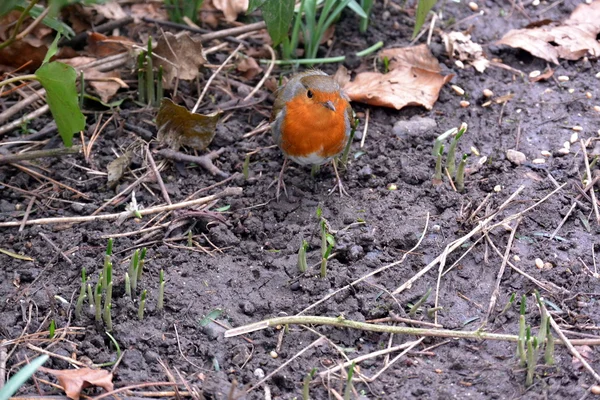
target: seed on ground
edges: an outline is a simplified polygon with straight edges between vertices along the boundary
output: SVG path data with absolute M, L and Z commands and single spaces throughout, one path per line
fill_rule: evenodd
M 569 141 L 565 141 L 563 145 L 564 148 L 569 149 L 570 149 L 571 145 L 571 142 Z
M 487 107 L 491 105 L 492 103 L 492 101 L 488 101 L 484 103 L 483 102 L 482 107 Z
M 579 132 L 583 131 L 583 127 L 576 125 L 578 126 L 573 126 L 572 129 L 574 131 Z
M 596 385 L 595 385 L 591 387 L 590 392 L 595 395 L 599 395 L 600 393 L 600 386 Z
M 570 143 L 573 144 L 577 142 L 578 140 L 578 132 L 573 132 L 570 137 Z
M 464 64 L 461 60 L 456 60 L 455 63 L 456 66 L 461 69 L 464 69 L 465 65 Z
M 478 7 L 477 3 L 473 2 L 469 2 L 468 4 L 469 8 L 473 11 L 478 11 Z
M 471 153 L 475 155 L 476 156 L 480 156 L 480 152 L 479 151 L 475 146 L 471 146 L 470 149 Z
M 600 106 L 597 105 L 592 108 L 595 110 L 595 111 L 600 113 Z
M 529 72 L 529 77 L 531 78 L 535 78 L 541 75 L 541 71 L 537 70 L 536 70 Z
M 570 150 L 566 148 L 562 148 L 558 150 L 558 154 L 563 155 L 569 154 Z
M 559 82 L 565 82 L 569 81 L 569 77 L 564 75 L 560 75 L 562 76 L 558 76 L 558 78 L 557 78 Z
M 459 103 L 462 108 L 466 108 L 469 107 L 470 103 L 470 102 L 464 100 Z
M 542 156 L 547 157 L 551 157 L 552 153 L 546 150 L 542 150 L 540 153 Z
M 590 92 L 586 92 L 585 95 L 588 99 L 592 99 L 593 97 L 592 93 Z
M 553 264 L 549 262 L 545 262 L 543 265 L 543 269 L 546 270 L 551 269 L 553 268 Z
M 387 189 L 391 191 L 393 191 L 397 190 L 397 185 L 393 183 L 391 183 L 387 185 Z
M 508 149 L 506 153 L 506 156 L 508 160 L 517 165 L 520 165 L 527 161 L 526 155 L 522 152 L 512 149 Z
M 537 159 L 533 159 L 532 162 L 534 164 L 542 164 L 546 163 L 546 160 L 543 158 L 535 158 Z
M 272 351 L 269 353 L 271 357 L 275 359 L 278 358 L 278 353 L 276 351 Z
M 540 0 L 533 0 L 532 3 L 532 5 L 537 7 L 540 3 Z
M 542 269 L 544 266 L 544 262 L 540 258 L 536 258 L 535 260 L 535 264 L 538 269 Z
M 595 74 L 596 79 L 597 78 L 600 78 L 600 72 L 599 72 Z
M 500 192 L 502 189 L 501 185 L 497 185 L 495 186 L 494 186 L 493 190 L 496 192 Z
M 488 89 L 484 89 L 483 91 L 483 95 L 488 98 L 492 97 L 493 95 L 493 94 L 492 90 Z
M 514 255 L 513 258 L 514 261 L 517 262 L 521 261 L 520 257 L 518 255 Z
M 460 87 L 456 85 L 451 85 L 451 87 L 457 94 L 461 96 L 465 94 L 465 90 Z

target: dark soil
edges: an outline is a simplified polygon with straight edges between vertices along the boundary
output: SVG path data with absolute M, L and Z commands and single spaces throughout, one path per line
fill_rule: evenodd
M 275 202 L 273 185 L 284 158 L 268 134 L 241 138 L 270 113 L 271 98 L 253 110 L 238 109 L 219 128 L 210 150 L 226 149 L 214 164 L 230 175 L 241 171 L 246 152 L 253 151 L 247 180 L 240 176 L 200 195 L 215 193 L 228 186 L 242 186 L 242 196 L 224 198 L 211 206 L 211 212 L 229 205 L 220 215 L 179 211 L 164 221 L 188 222 L 163 230 L 115 239 L 113 334 L 124 353 L 113 378 L 117 387 L 135 383 L 169 380 L 162 362 L 179 381 L 179 374 L 208 399 L 226 399 L 234 381 L 239 393 L 259 381 L 261 372 L 268 375 L 318 338 L 317 334 L 295 325 L 285 333 L 275 327 L 232 338 L 223 338 L 224 328 L 214 323 L 202 328 L 200 321 L 213 310 L 223 310 L 216 320 L 232 328 L 276 316 L 294 315 L 352 281 L 401 258 L 418 243 L 429 215 L 429 225 L 419 246 L 402 263 L 373 276 L 309 310 L 306 314 L 364 321 L 396 315 L 408 317 L 408 308 L 433 287 L 433 293 L 413 318 L 432 323 L 425 310 L 434 306 L 438 266 L 395 297 L 391 293 L 444 251 L 447 244 L 466 235 L 523 185 L 524 189 L 493 222 L 524 210 L 566 182 L 565 187 L 520 218 L 509 260 L 536 279 L 559 287 L 550 292 L 507 267 L 500 284 L 498 301 L 484 329 L 489 332 L 517 334 L 520 296 L 528 295 L 526 320 L 536 334 L 541 316 L 531 296 L 535 288 L 554 305 L 554 318 L 576 338 L 598 335 L 600 283 L 583 264 L 595 272 L 594 252 L 600 252 L 599 230 L 587 195 L 577 199 L 584 174 L 583 158 L 578 143 L 565 156 L 557 151 L 570 139 L 575 125 L 583 127 L 579 138 L 598 138 L 600 119 L 592 107 L 598 104 L 597 60 L 561 61 L 554 76 L 568 75 L 568 83 L 555 79 L 534 83 L 507 70 L 491 67 L 481 75 L 469 67 L 460 70 L 445 54 L 439 35 L 434 34 L 432 50 L 472 105 L 461 109 L 460 98 L 447 84 L 431 112 L 414 106 L 399 111 L 372 107 L 364 149 L 359 148 L 367 106 L 354 104 L 362 119 L 344 182 L 350 198 L 327 194 L 336 181 L 331 166 L 325 166 L 313 181 L 309 168 L 291 165 L 284 174 L 290 198 Z M 152 216 L 140 220 L 53 225 L 0 228 L 0 248 L 31 257 L 36 261 L 23 261 L 0 253 L 0 337 L 8 340 L 47 329 L 51 320 L 59 327 L 85 328 L 50 347 L 51 352 L 99 364 L 116 360 L 116 352 L 102 326 L 97 325 L 90 311 L 80 320 L 72 316 L 83 266 L 95 283 L 102 266 L 107 237 L 145 228 Z M 525 370 L 517 364 L 515 342 L 427 338 L 371 383 L 355 383 L 355 389 L 369 399 L 578 399 L 595 380 L 575 362 L 565 348 L 557 345 L 555 366 L 545 366 L 540 357 L 533 386 L 525 387 Z M 116 191 L 106 188 L 106 178 L 91 171 L 104 171 L 115 154 L 141 138 L 111 122 L 95 144 L 89 166 L 81 155 L 39 161 L 41 172 L 84 193 L 88 199 L 34 178 L 11 166 L 0 166 L 0 220 L 21 220 L 33 193 L 38 193 L 29 218 L 88 215 L 141 175 L 129 173 Z M 483 325 L 502 259 L 484 238 L 440 280 L 438 321 L 445 329 L 476 330 Z M 493 45 L 508 29 L 526 26 L 530 21 L 509 3 L 480 2 L 484 15 L 477 16 L 463 3 L 446 2 L 442 28 L 472 15 L 451 29 L 471 31 L 474 41 L 483 44 L 488 56 L 522 71 L 545 70 L 546 63 L 523 52 Z M 383 39 L 387 48 L 409 45 L 413 17 L 377 1 L 368 34 L 359 34 L 355 15 L 344 13 L 330 55 L 348 54 Z M 435 161 L 431 154 L 434 137 L 464 121 L 470 126 L 459 146 L 461 154 L 474 146 L 488 159 L 477 169 L 478 156 L 469 157 L 465 193 L 456 193 L 447 181 L 436 187 L 432 183 Z M 314 368 L 322 371 L 344 360 L 330 342 L 309 349 L 266 381 L 273 399 L 301 398 L 303 378 Z M 416 339 L 410 337 L 320 326 L 312 327 L 353 357 Z M 222 180 L 196 167 L 171 164 L 161 173 L 173 203 Z M 297 252 L 303 238 L 309 242 L 308 265 L 320 262 L 320 238 L 316 211 L 319 204 L 337 240 L 325 279 L 320 279 L 317 267 L 302 276 L 297 269 Z M 125 297 L 123 281 L 134 248 L 149 248 L 140 287 L 149 291 L 144 321 L 137 320 L 137 304 Z M 579 2 L 563 1 L 541 14 L 550 4 L 525 7 L 531 20 L 566 18 Z M 136 189 L 137 202 L 146 207 L 163 203 L 158 184 L 150 182 Z M 130 109 L 121 112 L 119 119 L 155 132 L 149 122 L 155 115 Z M 311 398 L 328 399 L 326 385 L 339 391 L 344 384 L 332 377 L 331 382 L 311 385 Z M 414 118 L 428 118 L 436 128 L 406 132 L 398 125 Z M 503 254 L 511 232 L 501 227 L 490 232 L 489 238 Z M 371 377 L 385 365 L 382 357 L 360 362 L 360 373 Z M 155 310 L 160 269 L 166 274 L 165 311 Z M 486 87 L 499 96 L 514 94 L 509 102 L 482 107 Z M 36 354 L 22 344 L 8 360 L 8 370 L 27 358 Z M 477 234 L 447 257 L 447 269 L 481 236 Z M 529 161 L 517 167 L 506 158 L 508 148 L 522 151 Z M 354 71 L 369 68 L 373 59 L 345 63 Z M 69 368 L 68 362 L 52 357 L 44 366 L 58 369 Z M 592 366 L 600 370 L 599 353 L 594 349 L 586 352 Z M 576 206 L 553 240 L 548 240 L 575 201 Z M 244 396 L 249 399 L 266 398 L 263 385 Z M 531 163 L 544 149 L 553 153 L 544 164 Z M 121 212 L 129 198 L 107 208 L 102 212 Z M 187 247 L 187 231 L 192 228 L 196 247 Z M 88 115 L 88 134 L 92 134 L 97 115 Z M 44 394 L 61 394 L 56 389 L 40 384 Z M 598 142 L 593 141 L 587 152 L 599 155 Z M 54 243 L 72 261 L 68 263 L 48 242 Z M 19 394 L 38 392 L 29 383 Z M 139 153 L 131 169 L 144 166 Z M 50 121 L 41 120 L 31 126 L 39 130 Z M 513 293 L 518 299 L 501 314 Z M 221 63 L 225 55 L 213 55 L 210 62 Z M 550 264 L 536 269 L 536 257 Z M 337 66 L 322 66 L 332 74 Z M 64 305 L 55 295 L 72 302 Z M 3 140 L 15 140 L 16 132 Z

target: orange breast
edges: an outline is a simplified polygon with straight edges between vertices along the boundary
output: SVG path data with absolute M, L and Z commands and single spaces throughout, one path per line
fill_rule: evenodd
M 342 152 L 348 139 L 346 129 L 346 110 L 349 104 L 337 94 L 319 94 L 318 102 L 299 95 L 286 103 L 286 111 L 284 120 L 281 126 L 281 148 L 284 153 L 300 162 L 302 158 L 311 158 L 305 163 L 323 163 Z M 333 101 L 336 111 L 325 108 L 321 103 L 328 100 Z

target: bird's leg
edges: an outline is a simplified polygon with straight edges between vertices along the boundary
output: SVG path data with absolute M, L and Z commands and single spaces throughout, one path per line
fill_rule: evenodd
M 330 190 L 328 194 L 330 195 L 334 192 L 336 188 L 339 188 L 340 198 L 344 195 L 350 197 L 348 193 L 346 191 L 342 183 L 337 166 L 337 158 L 332 159 L 332 164 L 335 172 L 336 178 L 336 185 Z
M 283 188 L 286 198 L 289 198 L 286 187 L 283 177 L 284 172 L 288 162 L 288 158 L 286 157 L 285 156 L 284 161 L 281 170 L 279 174 L 276 193 L 276 197 L 277 201 L 279 201 L 280 193 L 281 188 Z

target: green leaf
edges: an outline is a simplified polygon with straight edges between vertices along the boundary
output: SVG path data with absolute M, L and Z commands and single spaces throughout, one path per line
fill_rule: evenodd
M 273 42 L 273 46 L 279 45 L 288 34 L 294 13 L 294 8 L 295 0 L 266 0 L 262 7 L 263 17 L 267 26 L 267 30 Z
M 420 30 L 424 23 L 427 15 L 429 12 L 437 2 L 437 0 L 419 0 L 416 13 L 416 17 L 415 26 L 412 38 L 414 39 Z
M 351 0 L 347 6 L 359 16 L 364 19 L 368 18 L 368 16 L 365 12 L 364 10 L 359 3 L 355 0 Z
M 216 308 L 218 309 L 214 309 L 207 314 L 209 315 L 207 315 L 199 321 L 199 325 L 202 327 L 206 326 L 214 320 L 218 319 L 223 313 L 223 311 L 224 310 Z
M 249 2 L 248 9 L 246 13 L 247 15 L 262 7 L 266 0 L 250 0 Z
M 22 368 L 17 374 L 12 377 L 0 391 L 0 400 L 8 400 L 34 373 L 40 367 L 48 360 L 49 356 L 47 355 L 43 355 L 33 360 L 30 364 L 29 364 Z
M 57 62 L 51 62 L 42 65 L 35 74 L 46 91 L 47 102 L 57 125 L 58 130 L 64 144 L 68 147 L 72 146 L 72 140 L 74 133 L 81 131 L 85 128 L 85 117 L 81 112 L 78 105 L 78 96 L 75 84 L 77 78 L 77 74 L 74 68 L 68 65 Z
M 222 207 L 216 209 L 215 211 L 218 212 L 224 212 L 229 210 L 231 206 L 230 204 L 228 205 L 226 205 Z
M 58 32 L 55 38 L 49 47 L 42 64 L 44 64 L 48 63 L 53 56 L 58 52 L 58 43 L 60 39 L 61 34 Z
M 42 21 L 44 25 L 62 34 L 67 38 L 71 38 L 75 36 L 75 32 L 67 25 L 61 21 L 57 18 L 53 18 L 46 16 Z M 45 7 L 37 4 L 29 12 L 30 16 L 35 19 L 45 11 Z M 29 3 L 28 1 L 22 0 L 16 0 L 16 4 L 15 9 L 22 11 L 26 9 Z M 0 8 L 4 6 L 2 5 Z
M 3 16 L 14 9 L 16 9 L 15 8 L 17 4 L 17 0 L 3 0 L 0 4 L 0 16 Z

